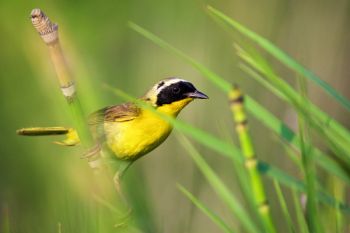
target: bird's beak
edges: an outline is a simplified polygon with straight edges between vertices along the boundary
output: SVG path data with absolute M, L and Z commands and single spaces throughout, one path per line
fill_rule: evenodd
M 193 92 L 187 94 L 187 96 L 191 98 L 204 99 L 208 99 L 209 97 L 205 94 L 197 90 Z

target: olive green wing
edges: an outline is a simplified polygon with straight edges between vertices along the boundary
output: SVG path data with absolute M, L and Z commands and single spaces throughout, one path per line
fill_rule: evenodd
M 139 107 L 132 103 L 127 103 L 119 105 L 111 106 L 99 110 L 91 114 L 88 121 L 89 125 L 93 125 L 100 124 L 104 122 L 122 122 L 129 121 L 134 119 L 139 115 L 141 111 Z

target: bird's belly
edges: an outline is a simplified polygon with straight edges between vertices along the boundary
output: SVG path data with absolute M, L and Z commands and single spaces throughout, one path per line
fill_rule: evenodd
M 166 122 L 158 118 L 146 120 L 142 119 L 143 120 L 135 119 L 130 121 L 122 122 L 108 122 L 104 123 L 104 127 L 106 136 L 106 141 L 108 146 L 114 153 L 119 159 L 129 160 L 134 160 L 149 152 L 155 148 L 163 142 L 167 138 L 173 128 Z

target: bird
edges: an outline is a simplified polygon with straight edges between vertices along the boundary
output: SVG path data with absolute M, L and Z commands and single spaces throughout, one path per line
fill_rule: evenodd
M 139 106 L 135 103 L 131 102 L 105 107 L 89 115 L 88 123 L 97 145 L 104 144 L 112 153 L 115 159 L 125 162 L 115 175 L 115 182 L 117 182 L 125 171 L 134 161 L 147 154 L 163 143 L 172 131 L 172 125 L 157 113 L 164 114 L 170 117 L 176 118 L 183 108 L 195 99 L 208 99 L 207 95 L 196 89 L 192 83 L 184 79 L 172 77 L 159 81 L 148 90 L 145 95 L 138 99 L 143 103 L 147 104 L 153 108 L 156 112 L 150 110 Z M 76 131 L 72 128 L 56 127 L 45 127 L 43 128 L 26 128 L 17 130 L 18 135 L 36 136 L 66 134 L 68 139 L 57 143 L 63 145 L 72 146 L 79 143 L 79 137 Z

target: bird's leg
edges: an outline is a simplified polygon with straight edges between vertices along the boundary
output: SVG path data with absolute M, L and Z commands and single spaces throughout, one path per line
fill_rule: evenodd
M 123 198 L 124 200 L 124 196 L 122 194 L 121 189 L 121 185 L 120 180 L 121 182 L 121 177 L 119 173 L 120 172 L 116 172 L 113 178 L 114 185 L 116 190 Z
M 121 184 L 121 179 L 125 172 L 130 166 L 132 163 L 132 161 L 118 161 L 118 165 L 119 165 L 115 174 L 113 178 L 114 183 L 116 191 L 120 194 L 123 199 L 124 199 L 124 196 L 122 195 Z
M 126 199 L 124 194 L 122 190 L 121 184 L 121 180 L 127 169 L 129 168 L 133 161 L 118 161 L 118 165 L 117 170 L 113 178 L 114 185 L 116 190 L 119 195 L 119 196 L 124 203 L 127 203 L 127 199 Z M 124 216 L 120 218 L 120 222 L 116 224 L 115 225 L 116 228 L 122 227 L 125 224 L 127 217 L 128 219 L 132 212 L 132 209 L 129 205 L 128 210 Z
M 121 199 L 124 203 L 127 203 L 127 199 L 126 199 L 124 194 L 122 190 L 121 183 L 121 179 L 123 176 L 125 172 L 129 167 L 132 163 L 132 161 L 118 161 L 118 165 L 117 170 L 113 178 L 113 180 L 115 188 L 119 195 Z

